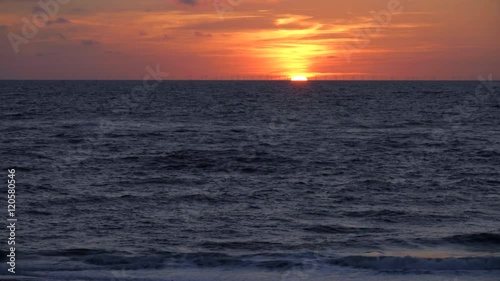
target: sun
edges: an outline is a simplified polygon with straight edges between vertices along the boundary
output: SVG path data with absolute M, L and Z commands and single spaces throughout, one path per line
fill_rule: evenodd
M 304 76 L 295 76 L 291 78 L 291 81 L 308 81 L 308 78 Z

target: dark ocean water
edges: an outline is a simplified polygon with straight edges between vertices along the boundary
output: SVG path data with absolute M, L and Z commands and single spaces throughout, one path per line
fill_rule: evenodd
M 478 82 L 264 82 L 166 81 L 147 91 L 132 90 L 143 82 L 41 81 L 0 81 L 0 151 L 3 176 L 7 180 L 7 168 L 15 168 L 17 184 L 17 274 L 40 280 L 418 280 L 500 280 L 500 93 L 498 85 Z M 2 260 L 0 276 L 6 276 L 6 237 L 0 249 Z M 6 204 L 3 199 L 1 207 L 7 219 Z

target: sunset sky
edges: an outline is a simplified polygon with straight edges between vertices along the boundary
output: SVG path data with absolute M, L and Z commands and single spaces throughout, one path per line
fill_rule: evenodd
M 58 11 L 49 20 L 28 38 L 23 34 L 23 26 L 33 24 L 35 14 L 42 23 L 46 14 L 36 0 L 0 0 L 0 79 L 143 79 L 148 66 L 170 73 L 169 79 L 232 79 L 293 77 L 299 75 L 320 79 L 463 79 L 476 80 L 479 75 L 500 75 L 500 0 L 367 0 L 347 1 L 323 0 L 74 0 L 58 5 Z M 55 3 L 56 0 L 41 0 Z

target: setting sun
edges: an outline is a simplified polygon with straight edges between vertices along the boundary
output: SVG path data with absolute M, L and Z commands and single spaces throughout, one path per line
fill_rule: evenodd
M 308 78 L 304 76 L 295 76 L 291 78 L 291 81 L 308 81 Z

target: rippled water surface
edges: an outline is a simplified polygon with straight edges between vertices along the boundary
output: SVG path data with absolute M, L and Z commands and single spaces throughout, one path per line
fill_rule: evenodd
M 498 88 L 485 86 L 478 82 L 256 82 L 166 81 L 149 92 L 131 91 L 142 82 L 40 82 L 4 82 L 0 83 L 1 104 L 0 139 L 2 171 L 16 167 L 18 186 L 18 274 L 41 280 L 500 280 L 500 101 Z M 7 274 L 4 262 L 0 274 Z M 5 243 L 1 251 L 5 263 Z

